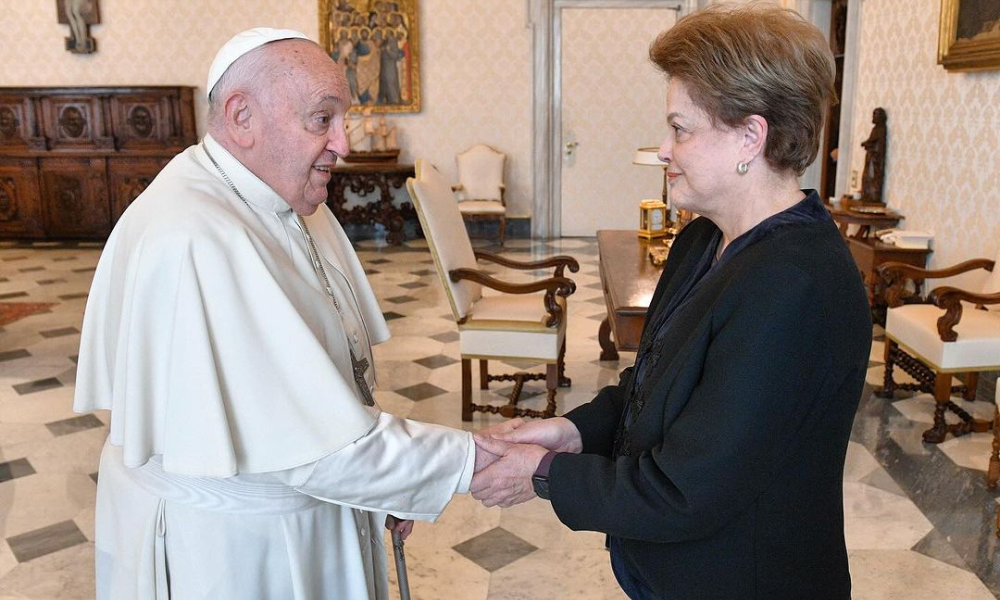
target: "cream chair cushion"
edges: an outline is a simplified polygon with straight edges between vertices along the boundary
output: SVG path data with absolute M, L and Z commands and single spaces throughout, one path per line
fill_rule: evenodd
M 456 156 L 459 178 L 465 200 L 487 200 L 499 202 L 501 198 L 501 189 L 503 182 L 503 174 L 505 155 L 485 145 L 479 144 Z
M 453 282 L 447 275 L 449 271 L 459 268 L 477 268 L 476 259 L 450 185 L 434 167 L 425 161 L 418 160 L 416 166 L 417 178 L 408 180 L 408 188 L 411 198 L 418 210 L 418 215 L 438 271 L 443 281 L 456 321 L 465 318 L 471 307 L 482 295 L 481 285 L 468 281 Z
M 961 319 L 954 329 L 958 336 L 955 342 L 942 342 L 937 330 L 937 321 L 945 312 L 936 306 L 927 304 L 913 304 L 888 309 L 886 323 L 886 335 L 920 359 L 943 371 L 966 371 L 1000 368 L 1000 313 L 978 310 L 970 306 L 964 308 Z
M 544 308 L 543 293 L 518 295 L 484 296 L 474 304 L 467 321 L 459 325 L 461 354 L 465 357 L 478 358 L 525 358 L 553 362 L 557 360 L 565 336 L 566 318 L 561 319 L 559 327 L 551 328 L 544 325 L 549 316 Z M 566 298 L 557 296 L 556 300 L 566 312 Z

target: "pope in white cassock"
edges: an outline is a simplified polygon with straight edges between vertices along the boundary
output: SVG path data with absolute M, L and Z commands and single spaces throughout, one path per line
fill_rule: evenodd
M 209 71 L 209 136 L 173 159 L 124 214 L 108 241 L 96 273 L 85 314 L 74 408 L 78 411 L 111 410 L 111 428 L 100 462 L 96 517 L 96 570 L 98 599 L 387 599 L 387 573 L 382 530 L 388 512 L 400 519 L 435 520 L 455 493 L 467 493 L 477 460 L 473 437 L 467 432 L 396 418 L 381 411 L 371 398 L 374 376 L 371 346 L 387 340 L 389 331 L 347 236 L 324 204 L 330 168 L 349 151 L 343 126 L 350 95 L 343 71 L 316 45 L 299 32 L 259 28 L 239 34 L 221 49 Z M 479 461 L 493 460 L 481 450 Z

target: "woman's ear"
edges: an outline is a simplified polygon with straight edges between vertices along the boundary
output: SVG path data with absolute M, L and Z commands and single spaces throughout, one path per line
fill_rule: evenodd
M 249 98 L 244 92 L 236 91 L 225 100 L 225 126 L 230 136 L 239 146 L 246 148 L 253 146 L 253 112 Z
M 744 140 L 743 149 L 745 153 L 745 162 L 750 162 L 759 156 L 763 155 L 765 150 L 768 131 L 768 124 L 765 118 L 759 115 L 754 114 L 746 118 L 744 122 Z

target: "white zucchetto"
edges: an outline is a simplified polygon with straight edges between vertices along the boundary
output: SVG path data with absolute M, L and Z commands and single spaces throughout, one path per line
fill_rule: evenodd
M 247 53 L 267 43 L 287 39 L 310 39 L 303 33 L 295 30 L 258 27 L 238 33 L 225 44 L 218 52 L 209 69 L 206 90 L 206 95 L 210 95 L 211 91 L 225 72 L 234 62 Z

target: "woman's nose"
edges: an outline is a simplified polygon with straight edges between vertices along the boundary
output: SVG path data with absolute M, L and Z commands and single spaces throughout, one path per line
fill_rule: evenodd
M 663 163 L 668 164 L 671 162 L 671 158 L 670 154 L 672 147 L 672 143 L 667 137 L 662 143 L 658 150 L 657 155 L 658 159 Z

